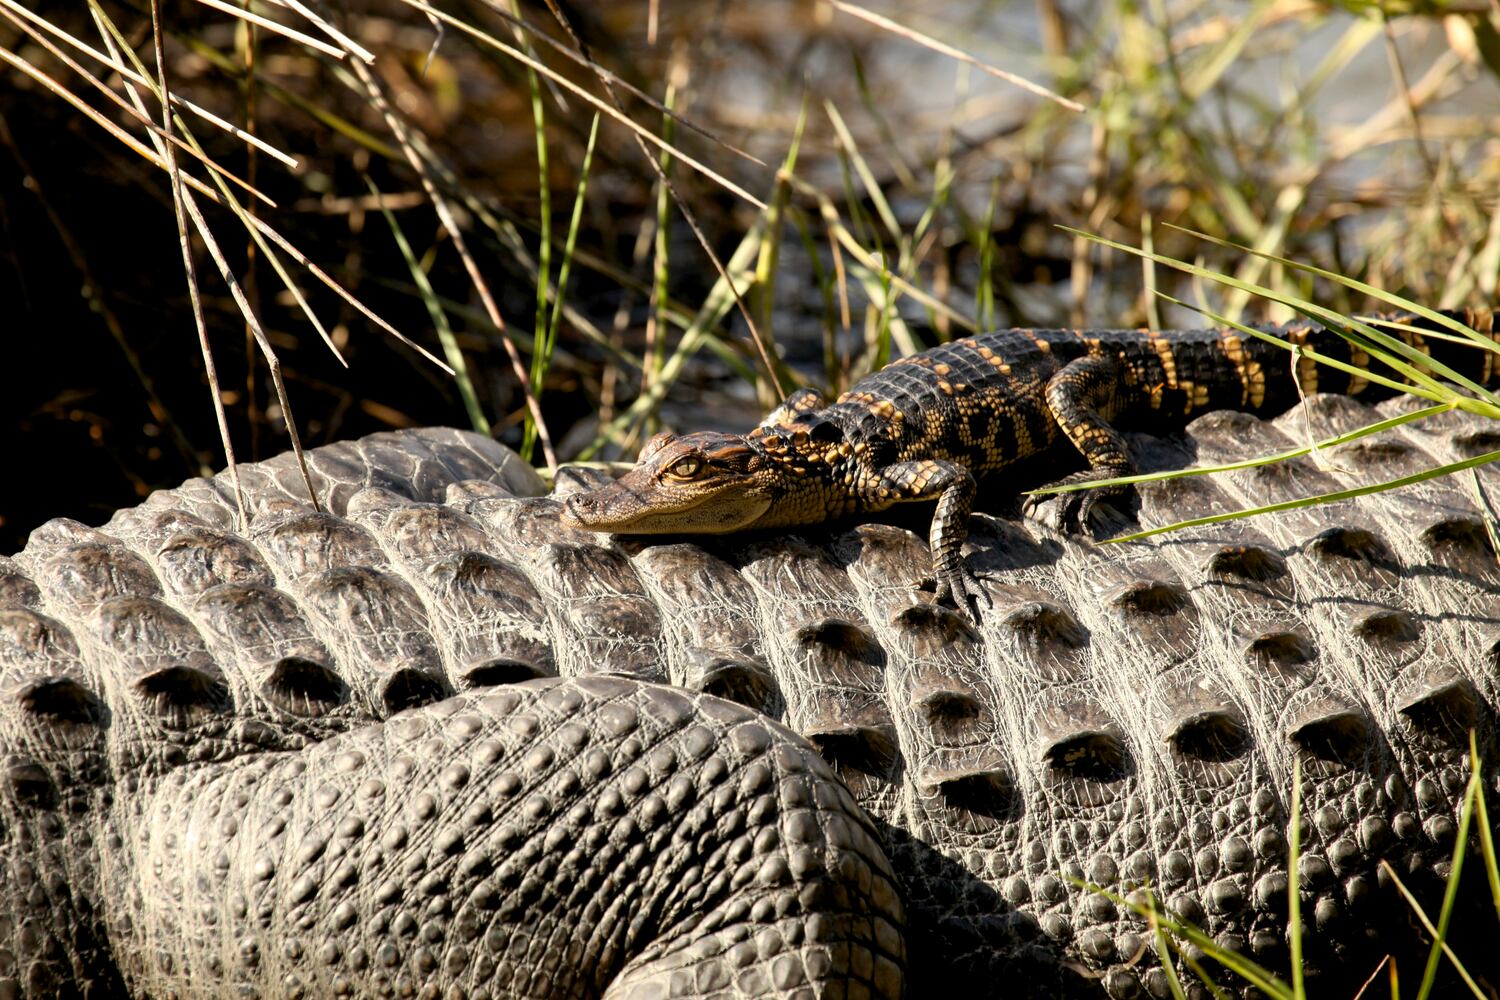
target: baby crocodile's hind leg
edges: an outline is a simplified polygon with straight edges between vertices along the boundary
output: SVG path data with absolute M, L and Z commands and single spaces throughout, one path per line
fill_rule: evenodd
M 1089 462 L 1090 468 L 1067 476 L 1048 485 L 1052 487 L 1087 483 L 1129 475 L 1132 471 L 1125 440 L 1108 422 L 1124 409 L 1126 391 L 1118 363 L 1111 357 L 1093 356 L 1074 360 L 1052 376 L 1046 387 L 1045 398 L 1052 415 L 1061 430 Z M 1055 526 L 1060 530 L 1082 531 L 1097 502 L 1128 493 L 1129 487 L 1114 486 L 1056 494 L 1033 495 L 1026 500 L 1023 509 L 1028 516 L 1036 516 L 1040 507 L 1049 501 L 1057 503 Z
M 977 622 L 979 602 L 990 605 L 989 597 L 968 572 L 962 560 L 962 549 L 967 536 L 968 524 L 976 489 L 974 478 L 966 467 L 945 460 L 920 460 L 893 464 L 882 469 L 876 488 L 879 505 L 937 498 L 937 505 L 930 528 L 929 545 L 936 584 L 936 599 L 940 602 L 950 599 L 960 610 Z

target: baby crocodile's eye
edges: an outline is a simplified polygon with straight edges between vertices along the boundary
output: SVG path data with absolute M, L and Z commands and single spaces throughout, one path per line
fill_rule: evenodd
M 696 457 L 684 457 L 667 468 L 666 473 L 670 476 L 677 479 L 691 479 L 697 476 L 705 465 L 702 460 Z

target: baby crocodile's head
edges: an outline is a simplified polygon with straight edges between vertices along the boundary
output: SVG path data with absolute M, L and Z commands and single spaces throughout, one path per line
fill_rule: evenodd
M 571 495 L 564 503 L 563 520 L 573 526 L 590 530 L 628 534 L 713 534 L 733 532 L 751 527 L 772 505 L 782 472 L 744 437 L 716 432 L 697 432 L 678 437 L 664 432 L 650 439 L 642 451 L 635 467 L 615 482 L 596 490 Z

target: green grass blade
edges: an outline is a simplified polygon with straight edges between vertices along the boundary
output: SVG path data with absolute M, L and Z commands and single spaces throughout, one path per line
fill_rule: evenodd
M 944 157 L 934 165 L 932 195 L 912 232 L 912 239 L 914 243 L 920 242 L 927 233 L 929 228 L 948 203 L 952 184 L 956 177 L 951 162 Z
M 1246 46 L 1259 30 L 1263 20 L 1272 5 L 1262 0 L 1247 14 L 1239 18 L 1237 26 L 1222 42 L 1215 46 L 1189 70 L 1182 82 L 1183 97 L 1190 102 L 1196 101 L 1215 85 L 1236 61 Z
M 666 303 L 669 296 L 671 256 L 670 230 L 672 202 L 670 189 L 673 164 L 669 150 L 674 134 L 671 117 L 662 117 L 663 136 L 668 146 L 661 151 L 658 162 L 659 170 L 656 186 L 652 281 L 650 298 L 651 318 L 647 328 L 648 344 L 644 378 L 648 380 L 661 368 L 666 356 Z M 676 82 L 668 79 L 663 102 L 668 109 L 674 108 L 677 94 Z M 776 373 L 770 372 L 773 381 Z
M 1155 939 L 1157 954 L 1174 1000 L 1188 1000 L 1178 977 L 1172 958 L 1173 949 L 1170 944 L 1170 940 L 1158 916 L 1153 896 L 1148 891 L 1146 895 L 1146 918 Z
M 1110 891 L 1079 879 L 1068 877 L 1068 882 L 1109 899 L 1118 906 L 1128 908 L 1150 920 L 1153 913 L 1156 919 L 1169 933 L 1198 947 L 1209 957 L 1265 993 L 1274 1000 L 1293 1000 L 1291 988 L 1276 975 L 1240 953 L 1227 950 L 1194 925 L 1176 920 L 1151 906 L 1144 906 Z
M 1306 198 L 1308 188 L 1306 182 L 1296 182 L 1283 187 L 1274 199 L 1272 216 L 1260 229 L 1255 245 L 1258 251 L 1266 252 L 1283 244 L 1290 228 Z M 1267 256 L 1254 256 L 1242 259 L 1235 276 L 1250 284 L 1257 283 L 1269 265 Z M 1235 289 L 1226 297 L 1225 312 L 1237 319 L 1253 294 L 1247 291 Z
M 1332 323 L 1331 329 L 1336 333 L 1349 319 L 1304 300 L 1282 294 L 1265 287 L 1220 274 L 1209 269 L 1162 255 L 1152 253 L 1150 259 L 1199 278 L 1216 281 L 1232 288 L 1244 290 L 1297 309 L 1316 321 Z M 1371 353 L 1409 379 L 1425 387 L 1432 393 L 1443 392 L 1441 384 L 1429 374 L 1376 349 Z M 1293 345 L 1282 339 L 1226 320 L 1227 324 L 1248 332 L 1257 337 L 1290 349 Z M 1144 252 L 1133 247 L 1096 237 L 1088 237 L 1096 241 L 1127 253 L 1144 256 Z M 1306 348 L 1297 348 L 1302 353 L 1319 358 L 1326 364 L 1333 361 Z M 1187 306 L 1209 315 L 1217 315 L 1196 306 Z M 1361 376 L 1368 378 L 1372 373 L 1360 371 Z M 1164 295 L 1170 301 L 1186 304 Z M 1361 344 L 1362 349 L 1369 349 L 1367 345 Z M 1400 386 L 1406 392 L 1410 387 Z M 1070 231 L 1069 227 L 1058 227 Z
M 589 460 L 606 442 L 619 439 L 629 429 L 655 410 L 680 375 L 688 360 L 714 340 L 717 326 L 735 305 L 735 293 L 721 276 L 711 288 L 700 309 L 683 333 L 674 350 L 646 389 L 618 416 L 599 432 L 594 440 L 578 457 Z M 741 295 L 753 285 L 754 275 L 749 269 L 757 257 L 760 243 L 764 236 L 764 218 L 763 214 L 745 235 L 725 266 Z
M 1229 513 L 1186 520 L 1109 539 L 1105 543 L 1120 543 L 1134 541 L 1177 530 L 1321 504 L 1328 503 L 1398 488 L 1500 460 L 1500 449 L 1479 456 L 1382 483 L 1364 486 L 1251 508 Z
M 834 126 L 838 139 L 882 222 L 894 242 L 898 245 L 903 243 L 900 225 L 869 165 L 860 150 L 837 108 L 831 101 L 824 101 L 825 111 Z
M 1142 258 L 1143 286 L 1145 291 L 1144 304 L 1146 312 L 1146 320 L 1149 328 L 1157 330 L 1162 329 L 1162 324 L 1158 302 L 1159 292 L 1154 262 L 1147 258 Z M 1147 210 L 1141 217 L 1141 229 L 1142 249 L 1148 253 L 1154 253 L 1153 215 Z
M 306 318 L 341 364 L 347 368 L 348 362 L 290 274 L 280 256 L 251 222 L 244 207 L 216 171 L 210 171 L 208 175 L 215 183 L 225 206 L 234 213 Z M 158 85 L 117 27 L 95 0 L 90 0 L 90 9 L 98 25 L 102 25 L 115 52 L 124 55 L 134 67 L 142 83 L 160 103 L 162 96 Z M 174 120 L 183 138 L 202 156 L 206 154 L 185 120 L 174 112 Z
M 1379 360 L 1412 380 L 1438 391 L 1440 387 L 1429 372 L 1445 378 L 1499 407 L 1500 399 L 1489 390 L 1448 366 L 1428 356 L 1416 348 L 1358 319 L 1344 316 L 1303 298 L 1217 273 L 1209 269 L 1154 253 L 1152 259 L 1175 269 L 1234 288 L 1244 290 L 1289 307 L 1354 342 Z M 1144 250 L 1066 226 L 1058 226 L 1064 231 L 1136 256 L 1145 256 Z M 1446 325 L 1456 325 L 1461 333 L 1466 328 L 1429 309 L 1424 312 Z M 1348 330 L 1356 331 L 1372 343 L 1365 343 L 1348 335 Z M 1215 241 L 1250 252 L 1256 252 L 1225 241 Z M 1396 355 L 1406 358 L 1409 363 L 1399 361 Z M 1387 293 L 1382 297 L 1388 300 L 1393 297 Z
M 1321 364 L 1405 394 L 1431 400 L 1445 400 L 1447 405 L 1494 419 L 1500 419 L 1500 407 L 1485 401 L 1454 393 L 1450 388 L 1434 383 L 1437 387 L 1435 391 L 1396 381 L 1378 374 L 1321 354 L 1313 349 L 1297 346 L 1273 335 L 1233 321 L 1209 310 L 1158 293 L 1163 298 L 1180 306 L 1199 312 L 1220 325 L 1231 327 L 1254 337 L 1306 356 Z M 1399 328 L 1412 329 L 1402 324 L 1371 318 L 1360 322 L 1375 322 Z
M 1453 909 L 1456 903 L 1463 865 L 1467 852 L 1469 831 L 1474 811 L 1474 804 L 1479 785 L 1478 773 L 1471 776 L 1461 810 L 1452 864 L 1436 929 L 1432 931 L 1434 938 L 1416 1000 L 1427 1000 L 1432 990 L 1441 956 L 1446 952 L 1460 974 L 1470 985 L 1478 998 L 1483 996 L 1474 985 L 1461 964 L 1446 945 L 1446 937 Z
M 1398 392 L 1430 399 L 1441 399 L 1446 397 L 1442 386 L 1429 378 L 1432 388 L 1419 388 L 1411 384 L 1403 383 L 1355 365 L 1321 354 L 1312 348 L 1296 345 L 1283 338 L 1228 318 L 1205 308 L 1176 299 L 1164 293 L 1157 294 L 1165 300 L 1200 313 L 1218 325 L 1232 328 L 1266 342 L 1309 358 L 1326 366 L 1386 387 Z
M 994 221 L 999 199 L 999 179 L 992 179 L 986 211 L 978 237 L 978 251 L 980 271 L 976 296 L 976 315 L 981 329 L 992 329 L 995 321 L 994 281 L 993 277 L 995 254 L 993 233 Z
M 1148 888 L 1145 893 L 1146 899 L 1143 912 L 1152 933 L 1160 965 L 1167 979 L 1168 987 L 1174 1000 L 1187 1000 L 1186 993 L 1181 984 L 1173 959 L 1174 952 L 1188 964 L 1198 975 L 1201 982 L 1218 997 L 1223 997 L 1222 992 L 1191 958 L 1181 953 L 1180 949 L 1174 947 L 1174 941 L 1166 932 L 1155 906 L 1155 899 Z
M 531 280 L 536 281 L 538 268 L 523 240 L 521 229 L 525 222 L 498 218 L 496 212 L 503 210 L 478 199 L 472 192 L 462 189 L 456 176 L 437 162 L 430 165 L 448 186 L 461 190 L 464 205 L 485 228 L 497 238 Z M 642 362 L 611 342 L 588 317 L 563 300 L 561 309 L 576 331 L 588 339 L 615 363 L 639 372 Z M 647 287 L 631 275 L 582 248 L 576 248 L 571 260 L 631 292 L 643 295 Z M 471 326 L 494 334 L 499 331 L 482 312 L 446 299 L 442 302 L 450 314 L 464 317 Z M 675 302 L 669 314 L 674 326 L 685 329 L 691 321 L 691 312 Z M 533 343 L 524 330 L 512 329 L 507 332 L 519 346 Z M 398 285 L 386 285 L 408 293 L 411 289 Z M 383 279 L 370 275 L 367 280 L 378 284 Z M 538 232 L 537 226 L 528 226 L 529 231 Z M 552 302 L 558 302 L 554 289 Z
M 432 19 L 448 25 L 546 76 L 551 82 L 625 127 L 647 143 L 662 146 L 661 138 L 565 75 L 559 73 L 522 51 L 463 19 L 431 6 L 423 0 L 401 0 L 405 5 L 422 12 Z M 671 148 L 672 155 L 690 167 L 758 209 L 766 208 L 762 201 L 720 173 L 676 147 Z
M 1415 897 L 1402 882 L 1388 862 L 1382 860 L 1381 865 L 1428 933 L 1434 937 L 1435 947 L 1441 945 L 1442 953 L 1447 955 L 1460 975 L 1465 981 L 1478 1000 L 1490 1000 L 1479 989 L 1466 969 L 1430 919 Z M 1393 962 L 1393 980 L 1395 979 Z
M 822 343 L 824 387 L 835 396 L 842 392 L 845 369 L 839 362 L 837 347 L 837 311 L 835 281 L 830 268 L 825 266 L 809 221 L 805 214 L 790 206 L 789 215 L 795 226 L 811 269 L 812 286 L 818 290 L 822 303 Z
M 1280 257 L 1224 239 L 1167 223 L 1172 228 L 1227 249 L 1233 249 L 1262 257 L 1299 271 L 1312 274 L 1396 307 L 1400 310 L 1418 315 L 1463 336 L 1477 346 L 1488 350 L 1500 352 L 1500 344 L 1436 310 L 1376 286 L 1312 265 Z
M 1184 961 L 1208 990 L 1215 1000 L 1230 1000 L 1229 996 L 1214 982 L 1210 974 L 1198 962 L 1188 955 L 1183 953 L 1182 957 Z
M 1500 286 L 1500 203 L 1492 213 L 1485 242 L 1475 256 L 1472 265 L 1466 269 L 1464 278 L 1453 286 L 1449 292 L 1466 294 L 1474 285 L 1492 290 Z
M 263 73 L 257 73 L 256 84 L 267 96 L 301 112 L 323 125 L 373 153 L 394 162 L 400 162 L 403 158 L 400 151 L 347 119 L 277 83 Z M 186 48 L 207 61 L 230 79 L 243 80 L 246 76 L 245 70 L 213 46 L 187 31 L 168 29 L 168 33 Z
M 857 261 L 874 273 L 882 269 L 881 256 L 865 249 L 842 222 L 833 201 L 824 192 L 799 178 L 793 177 L 788 179 L 796 190 L 811 197 L 817 201 L 821 218 L 838 243 Z M 944 316 L 952 323 L 971 333 L 980 330 L 974 319 L 963 314 L 899 275 L 892 274 L 892 284 L 905 295 L 917 301 L 927 308 Z
M 1496 396 L 1491 390 L 1451 367 L 1434 359 L 1416 347 L 1373 326 L 1369 322 L 1353 317 L 1341 317 L 1337 312 L 1320 307 L 1304 299 L 1288 296 L 1291 305 L 1295 308 L 1360 346 L 1388 365 L 1392 364 L 1391 354 L 1399 354 L 1421 368 L 1433 372 L 1466 389 L 1483 399 L 1500 407 L 1500 396 Z M 1363 335 L 1391 355 L 1372 350 L 1371 343 L 1363 343 L 1349 336 L 1344 326 Z
M 471 425 L 478 432 L 489 436 L 491 426 L 481 407 L 463 355 L 444 309 L 393 212 L 381 202 L 380 210 L 400 251 L 434 326 L 447 361 L 454 371 L 454 377 Z M 372 178 L 366 176 L 366 182 L 372 194 L 378 199 L 381 193 Z
M 1481 513 L 1481 518 L 1492 548 L 1496 552 L 1500 552 L 1500 514 L 1497 510 L 1477 471 L 1469 470 L 1468 485 L 1473 497 L 1476 509 Z M 1500 896 L 1497 896 L 1497 906 L 1500 906 Z
M 544 366 L 550 365 L 557 338 L 557 334 L 571 275 L 571 270 L 587 192 L 601 116 L 596 112 L 593 117 L 579 176 L 578 188 L 576 192 L 554 294 L 551 311 L 546 330 Z
M 1047 487 L 1026 491 L 1027 495 L 1042 495 L 1083 490 L 1108 486 L 1127 485 L 1193 476 L 1223 473 L 1261 466 L 1305 456 L 1311 452 L 1333 447 L 1404 424 L 1453 410 L 1454 406 L 1450 403 L 1428 407 L 1369 424 L 1343 434 L 1305 446 L 1263 457 L 1213 466 L 1194 467 L 1147 474 L 1140 474 L 1087 483 Z
M 888 364 L 890 359 L 893 329 L 899 329 L 904 335 L 903 350 L 909 353 L 919 353 L 911 348 L 916 347 L 904 322 L 896 311 L 895 300 L 891 293 L 891 273 L 889 267 L 883 267 L 879 277 L 879 292 L 878 306 L 879 322 L 875 352 L 871 362 L 872 370 L 878 370 Z
M 1290 818 L 1288 828 L 1289 850 L 1288 927 L 1292 983 L 1292 995 L 1295 1000 L 1306 1000 L 1302 944 L 1302 930 L 1299 877 L 1301 834 L 1301 756 L 1293 758 Z
M 1349 25 L 1344 34 L 1307 78 L 1298 86 L 1296 98 L 1299 108 L 1305 108 L 1315 95 L 1329 79 L 1344 68 L 1372 41 L 1380 35 L 1382 29 L 1378 20 L 1373 18 L 1361 18 Z
M 788 150 L 780 168 L 764 215 L 767 238 L 762 241 L 756 265 L 756 282 L 752 297 L 758 314 L 757 320 L 768 341 L 775 342 L 775 294 L 780 252 L 787 214 L 790 186 L 786 178 L 794 174 L 808 119 L 809 107 L 809 95 L 805 92 Z
M 545 108 L 539 77 L 532 66 L 527 65 L 526 72 L 531 107 L 536 150 L 538 177 L 540 238 L 538 246 L 538 262 L 534 324 L 534 339 L 529 375 L 532 394 L 539 402 L 543 392 L 551 355 L 546 342 L 551 275 L 552 234 L 551 229 L 551 195 Z M 522 443 L 519 452 L 522 459 L 530 465 L 537 437 L 537 428 L 529 409 L 524 422 Z M 512 13 L 519 13 L 512 0 Z M 524 45 L 524 37 L 519 42 Z
M 1477 748 L 1477 735 L 1471 728 L 1470 733 L 1470 754 L 1472 774 L 1478 783 L 1475 804 L 1478 817 L 1482 851 L 1497 917 L 1500 921 L 1500 866 L 1497 861 L 1492 828 L 1489 819 L 1484 789 L 1483 774 Z
M 1206 268 L 1160 254 L 1149 254 L 1152 260 L 1194 276 L 1250 292 L 1292 308 L 1338 333 L 1348 325 L 1379 343 L 1382 338 L 1400 345 L 1390 350 L 1402 355 L 1415 351 L 1410 346 L 1381 333 L 1361 321 L 1350 319 L 1304 299 L 1225 275 Z M 1360 343 L 1361 347 L 1411 380 L 1435 392 L 1442 392 L 1442 386 L 1430 374 L 1370 345 Z M 1058 226 L 1062 230 L 1137 257 L 1148 255 L 1138 248 L 1066 226 Z M 1441 365 L 1419 352 L 1415 352 L 1425 367 L 1461 383 L 1468 380 Z M 1488 390 L 1475 386 L 1480 395 L 1489 396 Z M 1500 399 L 1493 400 L 1500 405 Z
M 1207 935 L 1191 925 L 1178 923 L 1176 932 L 1188 941 L 1203 950 L 1207 955 L 1275 1000 L 1293 1000 L 1294 995 L 1290 987 L 1272 973 L 1240 954 L 1223 949 Z
M 1364 321 L 1383 329 L 1397 330 L 1419 334 L 1425 339 L 1439 340 L 1451 343 L 1467 346 L 1472 346 L 1471 338 L 1462 337 L 1455 334 L 1429 330 L 1395 320 L 1372 317 L 1364 317 Z
M 889 362 L 893 340 L 901 356 L 910 356 L 924 349 L 896 308 L 901 293 L 894 287 L 895 275 L 886 268 L 874 273 L 861 266 L 850 266 L 849 271 L 862 287 L 870 303 L 877 310 L 878 326 L 869 362 L 869 371 L 877 370 Z
M 919 183 L 913 171 L 913 165 L 908 162 L 909 153 L 902 145 L 890 121 L 886 109 L 882 108 L 880 100 L 871 88 L 860 51 L 856 50 L 851 53 L 856 88 L 863 106 L 879 132 L 881 140 L 888 154 L 887 160 L 898 182 L 908 189 L 915 189 Z

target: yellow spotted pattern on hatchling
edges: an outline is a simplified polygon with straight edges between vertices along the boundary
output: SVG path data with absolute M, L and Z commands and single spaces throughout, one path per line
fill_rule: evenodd
M 934 483 L 946 477 L 913 463 L 947 463 L 977 476 L 993 472 L 1067 438 L 1100 477 L 1121 474 L 1130 467 L 1124 445 L 1111 422 L 1135 412 L 1181 421 L 1208 410 L 1229 408 L 1262 411 L 1284 408 L 1297 397 L 1292 371 L 1303 389 L 1361 392 L 1368 380 L 1316 367 L 1305 355 L 1292 365 L 1282 349 L 1229 331 L 1010 330 L 958 340 L 896 362 L 864 378 L 829 407 L 797 414 L 795 421 L 829 424 L 853 447 L 831 448 L 828 441 L 795 432 L 769 451 L 781 461 L 820 471 L 836 492 L 858 490 L 861 509 L 875 510 L 903 500 L 930 498 Z M 1264 328 L 1362 369 L 1369 356 L 1330 334 L 1297 326 Z M 829 495 L 830 508 L 844 508 L 842 499 Z
M 937 500 L 929 538 L 939 595 L 974 595 L 977 585 L 967 579 L 960 555 L 978 479 L 1065 440 L 1088 465 L 1058 482 L 1082 485 L 1131 473 L 1130 451 L 1114 423 L 1143 418 L 1157 432 L 1211 410 L 1229 409 L 1277 414 L 1314 390 L 1377 397 L 1393 391 L 1366 377 L 1369 354 L 1337 334 L 1304 324 L 1258 327 L 1267 337 L 1249 337 L 1233 331 L 1009 330 L 958 340 L 895 362 L 863 378 L 832 404 L 808 388 L 794 393 L 754 431 L 702 459 L 712 488 L 716 462 L 723 463 L 725 477 L 741 476 L 730 499 L 756 511 L 727 530 L 808 525 L 849 514 L 878 511 L 908 501 Z M 1420 316 L 1393 316 L 1387 333 L 1486 385 L 1500 368 L 1491 352 L 1472 350 Z M 1120 487 L 1097 487 L 1059 496 L 1060 526 L 1078 529 L 1095 502 Z M 641 506 L 656 531 L 671 529 L 673 507 L 663 501 L 665 515 L 651 508 L 650 491 L 658 490 L 680 505 L 669 484 L 633 484 L 629 503 Z M 1496 340 L 1492 310 L 1447 314 Z M 1434 337 L 1403 329 L 1403 325 L 1433 330 Z M 1321 366 L 1313 355 L 1344 366 Z

